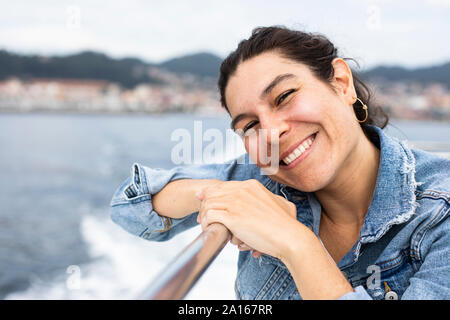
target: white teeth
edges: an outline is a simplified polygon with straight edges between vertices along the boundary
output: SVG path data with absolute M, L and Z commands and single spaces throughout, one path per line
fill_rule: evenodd
M 300 152 L 303 153 L 306 149 L 303 144 L 301 145 L 300 145 L 299 149 L 300 147 Z
M 297 158 L 313 144 L 314 138 L 309 138 L 294 150 L 293 152 L 283 159 L 283 161 L 287 164 L 289 164 Z

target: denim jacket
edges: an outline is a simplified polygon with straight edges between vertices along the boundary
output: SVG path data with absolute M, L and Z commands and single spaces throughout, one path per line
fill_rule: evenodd
M 374 133 L 373 143 L 380 149 L 380 162 L 375 192 L 357 241 L 337 264 L 355 290 L 345 295 L 340 299 L 450 299 L 450 223 L 449 214 L 450 202 L 450 161 L 427 152 L 410 148 L 403 142 L 388 136 L 379 128 L 371 127 Z M 152 208 L 152 196 L 158 192 L 169 182 L 180 179 L 205 179 L 238 180 L 257 179 L 270 191 L 287 199 L 297 206 L 297 220 L 311 228 L 318 237 L 321 209 L 320 204 L 313 193 L 306 193 L 281 184 L 264 175 L 256 165 L 249 162 L 248 155 L 244 155 L 246 159 L 245 164 L 237 159 L 225 164 L 211 164 L 175 167 L 169 170 L 149 168 L 136 163 L 132 167 L 131 176 L 116 190 L 111 202 L 111 219 L 130 233 L 148 240 L 164 241 L 187 229 L 196 225 L 197 212 L 180 219 L 168 218 L 160 215 Z M 238 271 L 235 283 L 235 292 L 238 299 L 301 299 L 293 279 L 285 265 L 279 260 L 269 255 L 253 258 L 249 251 L 239 251 Z

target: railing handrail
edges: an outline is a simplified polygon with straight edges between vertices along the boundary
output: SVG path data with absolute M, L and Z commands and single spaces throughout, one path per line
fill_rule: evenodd
M 155 279 L 148 288 L 143 291 L 137 298 L 141 300 L 178 300 L 184 298 L 210 264 L 230 240 L 231 234 L 227 228 L 223 225 L 218 223 L 214 223 L 207 228 L 179 254 L 175 258 Z

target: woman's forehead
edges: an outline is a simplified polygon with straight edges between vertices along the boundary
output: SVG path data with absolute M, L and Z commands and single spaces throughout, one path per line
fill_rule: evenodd
M 294 68 L 300 64 L 295 61 L 286 58 L 275 52 L 266 52 L 242 62 L 238 66 L 235 73 L 233 74 L 232 78 L 239 79 L 245 78 L 254 77 L 260 78 L 265 76 L 269 77 L 274 74 L 281 71 L 282 72 Z
M 229 79 L 225 94 L 227 103 L 229 108 L 247 102 L 260 100 L 264 92 L 277 78 L 292 82 L 293 81 L 299 82 L 306 81 L 311 75 L 308 67 L 303 64 L 285 58 L 275 53 L 270 52 L 259 55 L 240 63 L 235 73 Z

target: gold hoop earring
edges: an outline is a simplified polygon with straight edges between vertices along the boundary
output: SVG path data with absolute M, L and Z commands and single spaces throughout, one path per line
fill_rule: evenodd
M 360 104 L 361 102 L 362 108 L 365 112 L 365 116 L 364 120 L 361 120 L 357 119 L 359 123 L 363 123 L 367 120 L 368 116 L 368 109 L 367 105 L 362 102 L 357 96 L 356 98 L 358 102 L 359 100 Z

